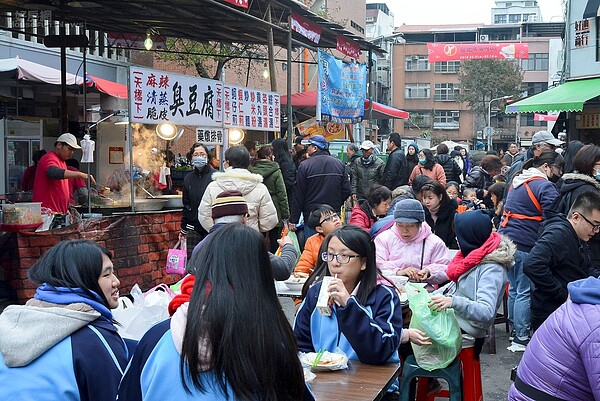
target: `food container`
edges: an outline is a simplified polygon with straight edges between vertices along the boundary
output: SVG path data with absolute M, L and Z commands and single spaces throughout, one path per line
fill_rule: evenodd
M 34 202 L 32 203 L 26 203 L 6 204 L 2 206 L 3 210 L 2 219 L 2 230 L 7 231 L 34 229 L 38 227 L 42 224 L 41 206 L 41 202 Z
M 178 195 L 174 194 L 175 195 L 158 195 L 153 198 L 147 198 L 150 199 L 160 199 L 167 200 L 164 207 L 167 208 L 183 208 L 182 197 L 182 195 Z
M 21 192 L 17 192 L 9 193 L 5 195 L 6 199 L 7 200 L 12 203 L 31 202 L 32 200 L 32 191 L 19 191 Z
M 160 210 L 164 207 L 168 200 L 162 199 L 135 199 L 135 212 L 150 211 L 156 211 Z

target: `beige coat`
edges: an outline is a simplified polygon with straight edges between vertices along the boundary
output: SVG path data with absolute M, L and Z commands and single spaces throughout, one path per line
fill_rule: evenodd
M 275 227 L 278 221 L 277 212 L 268 190 L 266 186 L 262 183 L 263 179 L 262 175 L 254 174 L 245 169 L 233 168 L 229 168 L 224 172 L 217 172 L 213 174 L 213 180 L 208 186 L 200 203 L 198 211 L 198 220 L 208 232 L 214 224 L 211 214 L 211 206 L 214 199 L 222 192 L 228 190 L 239 190 L 248 204 L 249 214 L 246 225 L 256 229 L 261 232 L 266 232 Z

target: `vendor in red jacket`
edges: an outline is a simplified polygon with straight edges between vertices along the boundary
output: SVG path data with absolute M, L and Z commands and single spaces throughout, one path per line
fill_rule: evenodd
M 71 158 L 76 149 L 81 149 L 77 142 L 75 136 L 69 133 L 65 133 L 58 137 L 54 145 L 54 149 L 42 157 L 39 162 L 36 171 L 33 192 L 33 202 L 42 202 L 42 206 L 50 209 L 55 213 L 67 214 L 68 210 L 70 195 L 69 190 L 68 179 L 75 179 L 79 178 L 87 180 L 88 174 L 81 172 L 68 170 L 65 161 Z M 94 178 L 90 175 L 91 184 L 95 184 Z

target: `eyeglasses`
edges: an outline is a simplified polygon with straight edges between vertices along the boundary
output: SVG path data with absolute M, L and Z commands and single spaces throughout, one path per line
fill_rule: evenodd
M 334 254 L 326 252 L 323 252 L 321 255 L 322 260 L 326 262 L 330 262 L 334 260 L 334 257 L 338 263 L 343 264 L 348 264 L 352 258 L 358 258 L 362 256 L 358 255 L 354 255 L 338 254 Z
M 335 214 L 330 215 L 319 222 L 319 226 L 326 222 L 331 221 L 336 219 L 340 219 L 340 218 L 339 214 L 335 213 Z
M 196 153 L 196 152 L 191 156 L 196 157 L 208 157 L 208 154 L 204 153 Z
M 594 224 L 587 218 L 582 214 L 578 212 L 577 213 L 578 215 L 582 217 L 585 221 L 591 225 L 593 232 L 600 232 L 600 224 L 596 225 Z

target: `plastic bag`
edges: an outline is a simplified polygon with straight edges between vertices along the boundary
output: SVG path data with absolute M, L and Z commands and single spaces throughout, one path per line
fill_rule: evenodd
M 289 230 L 285 226 L 282 232 L 282 238 L 288 237 L 293 240 L 293 245 L 295 248 L 298 256 L 296 260 L 296 264 L 301 254 L 301 252 L 298 239 L 296 232 L 291 231 L 287 231 Z M 276 256 L 280 256 L 282 251 L 282 246 L 280 245 L 275 254 Z
M 187 256 L 186 241 L 178 241 L 174 247 L 168 250 L 167 260 L 166 267 L 166 272 L 169 274 L 186 274 L 185 265 L 186 267 Z
M 162 284 L 155 287 L 144 294 L 136 283 L 131 290 L 130 294 L 134 299 L 133 304 L 124 299 L 119 301 L 119 307 L 113 311 L 113 317 L 119 324 L 117 327 L 120 335 L 124 338 L 138 340 L 153 326 L 169 317 L 168 310 L 168 305 L 174 294 L 166 285 Z M 161 287 L 164 291 L 157 290 Z
M 460 328 L 453 309 L 449 308 L 441 311 L 435 311 L 429 308 L 430 295 L 423 287 L 407 283 L 405 286 L 412 315 L 409 327 L 421 330 L 431 339 L 432 345 L 421 346 L 411 343 L 412 348 L 418 365 L 424 369 L 430 371 L 447 367 L 456 357 L 461 350 L 462 338 Z

